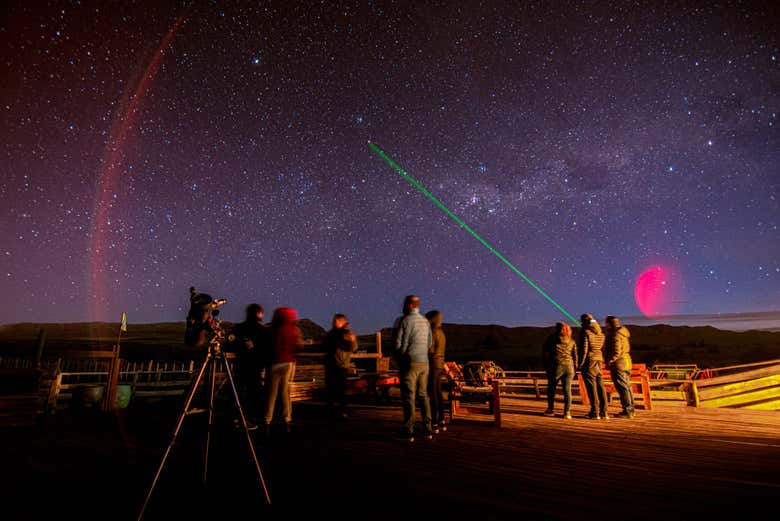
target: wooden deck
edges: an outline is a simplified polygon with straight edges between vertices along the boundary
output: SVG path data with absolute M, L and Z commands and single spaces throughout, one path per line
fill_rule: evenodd
M 573 420 L 543 417 L 545 401 L 530 399 L 503 399 L 503 428 L 491 426 L 492 416 L 475 414 L 456 419 L 448 431 L 431 440 L 402 441 L 392 436 L 401 423 L 400 403 L 380 407 L 369 403 L 353 405 L 351 419 L 334 421 L 319 403 L 295 403 L 293 433 L 257 440 L 258 453 L 273 505 L 265 506 L 241 434 L 229 427 L 230 415 L 222 413 L 215 436 L 210 484 L 205 490 L 199 482 L 205 426 L 195 418 L 187 420 L 144 519 L 257 519 L 298 518 L 314 512 L 312 519 L 456 519 L 482 520 L 503 519 L 724 519 L 730 515 L 752 520 L 761 511 L 773 511 L 780 493 L 780 416 L 777 412 L 683 407 L 658 407 L 650 411 L 639 410 L 633 420 L 594 421 L 580 418 L 587 410 L 575 403 Z M 127 411 L 121 422 L 96 416 L 77 418 L 61 415 L 31 430 L 3 430 L 3 505 L 20 506 L 16 519 L 134 519 L 176 419 L 177 406 Z M 47 500 L 29 502 L 19 499 L 31 492 Z

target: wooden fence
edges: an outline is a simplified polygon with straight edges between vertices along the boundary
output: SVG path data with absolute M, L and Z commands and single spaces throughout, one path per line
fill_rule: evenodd
M 546 399 L 547 393 L 547 377 L 545 371 L 504 371 L 504 376 L 498 377 L 500 395 L 511 397 L 527 397 L 532 396 L 538 399 Z M 646 370 L 644 364 L 635 364 L 631 378 L 632 387 L 634 391 L 636 404 L 646 409 L 652 409 L 652 403 Z M 582 376 L 579 372 L 573 381 L 571 389 L 573 402 L 578 402 L 588 406 L 589 402 Z M 616 395 L 609 373 L 605 372 L 603 378 L 610 402 Z M 556 399 L 563 396 L 562 385 L 557 385 L 556 390 Z
M 70 406 L 99 407 L 107 410 L 126 405 L 130 392 L 133 399 L 144 398 L 150 399 L 183 395 L 190 387 L 200 364 L 194 360 L 180 361 L 129 361 L 120 359 L 118 349 L 104 351 L 68 351 L 57 357 L 46 360 L 15 357 L 0 357 L 0 369 L 6 382 L 18 382 L 23 377 L 33 383 L 23 385 L 23 392 L 7 392 L 0 401 L 0 416 L 13 417 L 15 422 L 46 412 L 51 413 Z M 297 366 L 291 390 L 293 400 L 305 400 L 319 397 L 324 387 L 323 352 L 316 352 L 318 345 L 310 343 L 301 355 L 301 360 Z M 373 373 L 387 371 L 390 359 L 382 356 L 380 333 L 376 333 L 374 345 L 359 346 L 359 352 L 353 355 L 353 359 L 368 362 L 367 370 Z M 220 367 L 217 373 L 217 384 L 222 385 L 226 379 L 226 374 Z M 234 354 L 224 353 L 232 368 Z M 34 393 L 27 388 L 31 385 L 35 387 Z M 30 376 L 35 371 L 34 383 Z
M 131 390 L 133 399 L 184 395 L 201 363 L 192 360 L 163 362 L 159 361 L 132 362 L 118 359 L 115 351 L 74 351 L 60 358 L 49 360 L 39 360 L 37 368 L 32 360 L 20 358 L 0 358 L 0 375 L 6 382 L 23 379 L 34 386 L 23 385 L 18 392 L 5 391 L 0 397 L 0 423 L 26 423 L 37 414 L 55 411 L 74 404 L 110 408 L 117 406 L 119 398 L 129 399 L 127 392 Z M 657 405 L 669 405 L 703 407 L 734 407 L 780 411 L 780 359 L 765 362 L 701 370 L 690 364 L 653 368 L 632 379 L 638 404 L 645 402 L 647 408 Z M 501 376 L 488 383 L 494 389 L 492 402 L 486 403 L 485 411 L 493 415 L 495 424 L 500 424 L 500 398 L 525 397 L 546 399 L 546 374 L 542 371 L 504 371 Z M 324 388 L 323 353 L 304 353 L 297 366 L 292 387 L 292 399 L 306 400 L 319 398 Z M 351 388 L 353 393 L 371 392 L 371 382 L 388 373 L 389 359 L 381 355 L 381 339 L 377 336 L 378 351 L 355 354 L 356 359 L 369 359 L 376 364 L 354 377 Z M 572 383 L 572 399 L 587 405 L 587 396 L 579 378 Z M 558 385 L 555 399 L 561 400 L 563 390 Z M 222 383 L 227 375 L 220 371 L 216 377 Z M 117 397 L 117 389 L 126 391 Z
M 692 380 L 690 384 L 691 400 L 694 406 L 701 407 L 734 407 L 750 409 L 771 410 L 780 410 L 780 359 L 765 362 L 732 366 L 716 369 L 712 378 L 700 380 Z

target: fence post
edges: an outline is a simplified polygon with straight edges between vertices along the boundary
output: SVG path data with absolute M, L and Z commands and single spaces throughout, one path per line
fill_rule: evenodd
M 492 383 L 493 389 L 493 402 L 494 424 L 497 427 L 501 427 L 501 411 L 500 388 L 500 382 L 498 379 L 494 379 Z
M 690 397 L 692 398 L 693 404 L 694 407 L 698 407 L 700 406 L 700 402 L 698 393 L 698 389 L 695 380 L 691 380 L 689 390 L 690 388 Z
M 46 340 L 47 333 L 45 328 L 40 328 L 39 333 L 38 340 L 38 344 L 35 361 L 35 367 L 41 367 L 42 356 Z
M 652 402 L 650 389 L 649 380 L 647 372 L 643 372 L 641 376 L 642 383 L 641 383 L 643 395 L 644 402 L 644 406 L 645 410 L 652 410 Z
M 62 383 L 61 359 L 58 357 L 55 367 L 54 379 L 52 381 L 48 398 L 47 403 L 48 412 L 53 414 L 56 410 L 56 406 L 58 395 L 60 391 Z
M 119 345 L 114 345 L 113 350 L 113 357 L 109 361 L 108 374 L 102 407 L 104 411 L 109 412 L 114 410 L 114 404 L 116 397 L 117 388 L 119 376 L 120 363 L 119 352 Z
M 584 381 L 584 378 L 580 370 L 577 374 L 580 393 L 583 406 L 590 406 L 589 398 L 588 397 L 587 392 Z

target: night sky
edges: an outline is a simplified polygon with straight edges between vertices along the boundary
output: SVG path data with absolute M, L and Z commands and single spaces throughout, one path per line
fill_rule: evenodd
M 190 286 L 229 301 L 222 309 L 226 320 L 241 320 L 246 304 L 295 307 L 301 315 L 328 327 L 333 312 L 347 313 L 355 331 L 365 334 L 393 323 L 406 293 L 421 295 L 423 311 L 440 308 L 445 322 L 547 325 L 566 317 L 370 150 L 368 140 L 376 144 L 570 313 L 640 315 L 634 289 L 638 279 L 657 281 L 660 290 L 650 289 L 654 314 L 748 312 L 780 309 L 779 161 L 780 157 L 780 11 L 775 3 L 667 3 L 590 2 L 462 3 L 369 1 L 349 3 L 235 2 L 6 2 L 0 18 L 0 231 L 2 322 L 118 321 L 123 310 L 131 323 L 185 320 Z

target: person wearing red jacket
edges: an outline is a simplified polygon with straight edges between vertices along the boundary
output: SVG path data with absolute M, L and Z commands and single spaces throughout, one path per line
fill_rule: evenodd
M 270 365 L 267 380 L 266 402 L 264 422 L 266 435 L 270 434 L 270 425 L 273 419 L 277 397 L 281 397 L 282 403 L 282 413 L 286 432 L 290 432 L 290 425 L 292 417 L 292 409 L 290 393 L 290 384 L 298 353 L 304 344 L 302 332 L 296 324 L 297 320 L 297 313 L 295 309 L 284 307 L 279 307 L 274 312 L 271 324 L 272 349 Z

